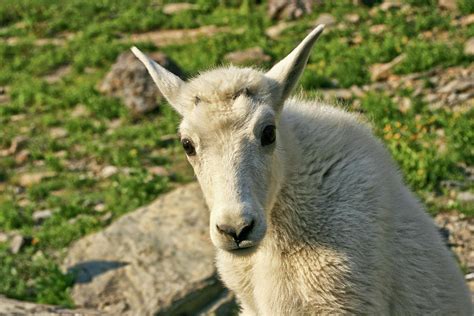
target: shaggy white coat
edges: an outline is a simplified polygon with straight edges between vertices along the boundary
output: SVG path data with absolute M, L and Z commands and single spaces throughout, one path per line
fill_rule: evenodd
M 288 97 L 307 62 L 310 50 L 322 30 L 319 26 L 288 56 L 266 73 L 248 68 L 227 67 L 207 72 L 186 83 L 153 62 L 134 47 L 133 52 L 144 63 L 163 94 L 183 118 L 180 128 L 181 137 L 194 145 L 196 154 L 188 157 L 196 173 L 211 212 L 210 236 L 217 249 L 217 267 L 223 281 L 237 295 L 242 315 L 306 315 L 323 314 L 418 315 L 471 315 L 471 303 L 463 277 L 452 255 L 442 241 L 434 223 L 404 183 L 388 152 L 358 116 L 318 102 L 308 102 Z M 250 218 L 255 224 L 249 236 L 240 245 L 217 229 L 222 224 L 238 228 L 247 223 Z M 275 145 L 262 147 L 261 140 L 263 127 L 275 124 L 277 133 Z

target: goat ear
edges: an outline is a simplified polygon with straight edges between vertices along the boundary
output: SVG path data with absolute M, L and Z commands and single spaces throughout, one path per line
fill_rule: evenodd
M 325 25 L 321 24 L 316 27 L 293 51 L 282 60 L 272 67 L 266 74 L 267 77 L 276 81 L 278 85 L 276 98 L 277 100 L 278 106 L 282 105 L 286 98 L 288 97 L 295 86 L 307 63 L 313 45 L 324 29 Z
M 160 91 L 170 104 L 179 114 L 184 115 L 185 109 L 177 103 L 177 98 L 181 89 L 185 82 L 147 56 L 136 47 L 132 47 L 131 50 L 136 57 L 142 62 L 148 71 Z

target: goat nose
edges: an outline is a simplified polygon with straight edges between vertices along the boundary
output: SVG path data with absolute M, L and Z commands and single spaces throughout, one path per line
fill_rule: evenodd
M 229 225 L 224 224 L 220 225 L 216 225 L 217 230 L 222 234 L 232 237 L 237 244 L 238 244 L 242 241 L 247 239 L 252 230 L 254 226 L 254 220 L 253 220 L 249 223 L 247 223 L 236 229 L 236 228 Z

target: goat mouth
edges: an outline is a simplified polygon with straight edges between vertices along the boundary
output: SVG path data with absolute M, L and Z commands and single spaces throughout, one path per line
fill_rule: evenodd
M 258 243 L 250 242 L 246 244 L 240 244 L 235 247 L 228 249 L 223 249 L 226 251 L 230 253 L 235 255 L 242 256 L 248 255 L 254 253 L 258 247 Z

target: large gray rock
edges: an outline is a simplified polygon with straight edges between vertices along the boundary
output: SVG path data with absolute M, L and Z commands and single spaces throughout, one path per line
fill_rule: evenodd
M 162 96 L 143 64 L 130 52 L 125 52 L 120 55 L 108 74 L 98 88 L 100 92 L 106 95 L 120 98 L 127 107 L 135 114 L 143 114 L 156 108 Z M 159 52 L 150 55 L 156 62 L 178 76 L 183 78 L 183 73 L 176 63 L 169 58 L 164 54 Z
M 50 315 L 73 316 L 94 316 L 105 315 L 97 311 L 82 309 L 77 309 L 73 310 L 67 309 L 61 307 L 48 305 L 38 304 L 10 299 L 0 296 L 0 315 L 37 315 L 46 316 Z
M 268 13 L 271 19 L 296 19 L 311 13 L 315 2 L 319 4 L 319 1 L 309 0 L 270 0 L 268 3 Z
M 77 280 L 72 292 L 72 297 L 77 305 L 96 309 L 116 315 L 171 315 L 194 314 L 213 305 L 226 291 L 217 279 L 214 261 L 214 249 L 210 240 L 208 229 L 209 214 L 198 185 L 194 183 L 185 186 L 163 196 L 150 205 L 125 216 L 103 231 L 86 237 L 72 246 L 65 261 L 65 267 L 77 273 Z

